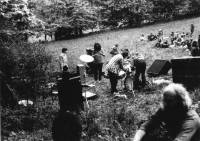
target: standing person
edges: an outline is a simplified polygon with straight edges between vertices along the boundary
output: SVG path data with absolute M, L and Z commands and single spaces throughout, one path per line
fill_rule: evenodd
M 192 101 L 186 89 L 180 84 L 175 84 L 173 83 L 165 87 L 163 91 L 162 106 L 158 109 L 156 113 L 149 118 L 140 128 L 136 133 L 134 139 L 131 141 L 141 141 L 148 140 L 148 136 L 153 130 L 157 128 L 163 123 L 164 123 L 169 134 L 173 141 L 199 141 L 200 139 L 200 118 L 198 114 L 193 110 L 191 109 Z
M 198 41 L 199 53 L 199 57 L 200 55 L 200 34 L 198 37 Z
M 93 56 L 94 58 L 93 67 L 94 75 L 95 83 L 98 82 L 100 83 L 101 82 L 102 72 L 103 62 L 103 58 L 105 55 L 103 50 L 102 49 L 100 44 L 99 43 L 95 43 L 94 46 L 94 52 Z M 98 80 L 99 78 L 99 82 Z
M 190 36 L 192 37 L 194 30 L 194 26 L 195 25 L 191 24 L 190 31 L 191 31 Z
M 162 40 L 163 38 L 163 29 L 159 29 L 157 37 L 159 37 L 157 38 Z
M 123 65 L 123 60 L 128 57 L 128 52 L 124 51 L 126 52 L 122 52 L 121 54 L 116 54 L 118 55 L 113 56 L 109 62 L 106 67 L 106 71 L 108 71 L 108 75 L 110 80 L 111 86 L 111 94 L 118 94 L 117 88 L 116 88 L 117 86 L 120 69 L 121 70 L 127 71 L 126 70 Z
M 68 71 L 68 65 L 67 52 L 68 49 L 66 48 L 62 48 L 62 52 L 60 56 L 59 55 L 59 60 L 61 72 L 66 71 Z
M 199 56 L 199 49 L 197 41 L 193 41 L 192 43 L 190 52 L 191 56 L 196 57 L 194 56 Z
M 175 36 L 174 32 L 171 32 L 170 36 L 171 44 L 172 46 L 174 44 Z
M 133 67 L 132 71 L 133 70 L 135 69 L 134 82 L 134 88 L 135 90 L 139 90 L 140 88 L 140 87 L 144 88 L 146 84 L 146 78 L 145 74 L 146 68 L 146 63 L 144 58 L 143 55 L 139 54 L 140 53 L 135 53 L 135 55 L 132 62 L 132 69 Z M 141 86 L 140 85 L 140 74 L 142 79 L 141 83 Z

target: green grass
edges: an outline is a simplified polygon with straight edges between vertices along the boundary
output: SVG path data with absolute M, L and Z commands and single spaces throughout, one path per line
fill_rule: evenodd
M 89 36 L 71 40 L 69 40 L 53 42 L 48 43 L 47 48 L 52 51 L 54 52 L 55 60 L 56 63 L 54 63 L 56 71 L 57 70 L 59 70 L 57 61 L 60 54 L 63 47 L 68 47 L 68 52 L 69 64 L 73 69 L 78 63 L 82 63 L 79 59 L 80 55 L 85 54 L 86 54 L 86 48 L 91 47 L 92 49 L 95 42 L 99 42 L 104 50 L 106 55 L 104 62 L 108 61 L 111 57 L 109 53 L 111 49 L 112 45 L 119 44 L 119 49 L 123 49 L 125 48 L 129 49 L 131 53 L 138 51 L 142 53 L 145 57 L 147 61 L 148 67 L 152 64 L 155 59 L 162 59 L 169 60 L 175 57 L 180 57 L 188 55 L 188 53 L 181 49 L 163 49 L 153 48 L 154 44 L 155 46 L 155 41 L 151 42 L 144 41 L 140 42 L 139 39 L 140 35 L 143 34 L 146 36 L 150 34 L 152 32 L 153 34 L 157 34 L 157 33 L 160 28 L 164 29 L 164 36 L 169 36 L 172 31 L 176 31 L 181 33 L 184 32 L 190 32 L 190 24 L 194 24 L 195 28 L 195 30 L 193 38 L 197 40 L 197 37 L 200 33 L 200 18 L 192 18 L 194 19 L 189 19 L 177 21 L 174 21 L 166 23 L 162 23 L 149 26 L 139 27 L 141 28 L 125 29 L 97 34 Z
M 134 135 L 140 124 L 144 122 L 160 105 L 162 90 L 163 86 L 153 86 L 149 89 L 142 90 L 141 92 L 137 92 L 135 97 L 130 93 L 121 93 L 127 95 L 128 99 L 116 99 L 110 96 L 110 84 L 108 79 L 103 79 L 101 84 L 96 84 L 95 90 L 88 90 L 92 91 L 98 95 L 98 99 L 89 102 L 89 108 L 82 113 L 83 131 L 82 141 L 97 140 L 102 141 L 107 141 L 130 140 Z M 132 53 L 139 51 L 145 56 L 147 64 L 147 68 L 157 59 L 171 60 L 173 58 L 178 57 L 187 56 L 188 52 L 183 49 L 177 48 L 172 49 L 168 48 L 164 49 L 160 48 L 153 48 L 155 41 L 151 42 L 145 41 L 140 42 L 139 37 L 142 33 L 146 36 L 151 33 L 157 34 L 158 29 L 163 28 L 165 36 L 169 36 L 172 31 L 185 32 L 189 32 L 190 28 L 190 24 L 194 24 L 195 28 L 195 32 L 193 37 L 195 40 L 200 33 L 200 18 L 194 18 L 185 20 L 163 23 L 131 29 L 125 29 L 103 33 L 93 35 L 71 40 L 52 42 L 47 43 L 47 49 L 53 52 L 54 58 L 53 65 L 54 71 L 59 71 L 58 58 L 63 47 L 67 47 L 69 51 L 68 52 L 69 65 L 71 70 L 75 70 L 76 64 L 83 63 L 79 60 L 79 56 L 86 53 L 86 48 L 93 47 L 95 42 L 99 42 L 104 50 L 106 54 L 104 62 L 108 61 L 112 57 L 109 53 L 111 47 L 115 44 L 119 44 L 119 48 L 122 49 L 127 48 Z M 33 133 L 21 131 L 15 131 L 17 135 L 8 136 L 10 140 L 17 140 L 21 139 L 32 140 L 42 140 L 47 141 L 52 140 L 51 135 L 51 128 L 53 117 L 58 109 L 53 108 L 50 111 L 50 107 L 46 108 L 40 108 L 42 111 L 36 112 L 40 114 L 37 126 L 41 125 L 39 121 L 41 120 L 46 127 L 40 129 L 36 128 Z M 200 101 L 199 90 L 198 90 L 191 96 L 194 100 L 194 104 Z M 165 77 L 171 79 L 171 70 L 168 76 L 162 76 L 158 78 Z M 118 90 L 122 89 L 121 80 L 118 84 Z M 41 118 L 48 116 L 48 122 Z M 87 78 L 87 81 L 91 82 L 94 78 Z

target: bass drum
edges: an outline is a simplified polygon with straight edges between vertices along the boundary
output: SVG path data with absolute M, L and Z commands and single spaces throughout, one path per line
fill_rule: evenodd
M 124 81 L 124 85 L 127 90 L 132 91 L 134 87 L 133 77 L 129 76 L 127 76 Z

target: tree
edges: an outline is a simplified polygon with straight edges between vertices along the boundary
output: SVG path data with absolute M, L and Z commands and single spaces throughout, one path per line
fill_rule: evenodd
M 82 34 L 82 30 L 90 28 L 92 28 L 95 26 L 97 19 L 97 14 L 95 10 L 88 1 L 84 0 L 79 1 L 67 0 L 55 0 L 57 1 L 51 0 L 53 1 L 49 1 L 49 3 L 45 3 L 44 1 L 38 1 L 36 2 L 38 9 L 37 7 L 36 13 L 45 21 L 50 24 L 55 24 L 61 26 L 59 27 L 64 27 L 73 29 L 71 34 L 73 34 L 77 36 Z
M 32 10 L 28 9 L 28 4 L 26 0 L 2 0 L 0 3 L 0 33 L 5 39 L 8 36 L 16 35 L 17 36 L 21 35 L 22 39 L 26 40 L 28 39 L 28 35 L 32 34 L 34 30 L 39 30 L 44 29 L 45 23 L 39 19 L 33 14 Z

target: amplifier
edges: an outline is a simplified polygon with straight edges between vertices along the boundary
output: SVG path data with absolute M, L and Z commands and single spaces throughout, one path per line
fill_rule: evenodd
M 148 70 L 147 69 L 147 74 L 152 75 L 166 75 L 170 69 L 171 67 L 171 63 L 167 60 L 155 60 Z
M 184 85 L 187 89 L 193 89 L 199 87 L 200 87 L 200 57 L 189 57 L 185 58 L 179 58 L 173 59 L 171 60 L 172 66 L 173 82 L 176 83 L 180 83 Z

